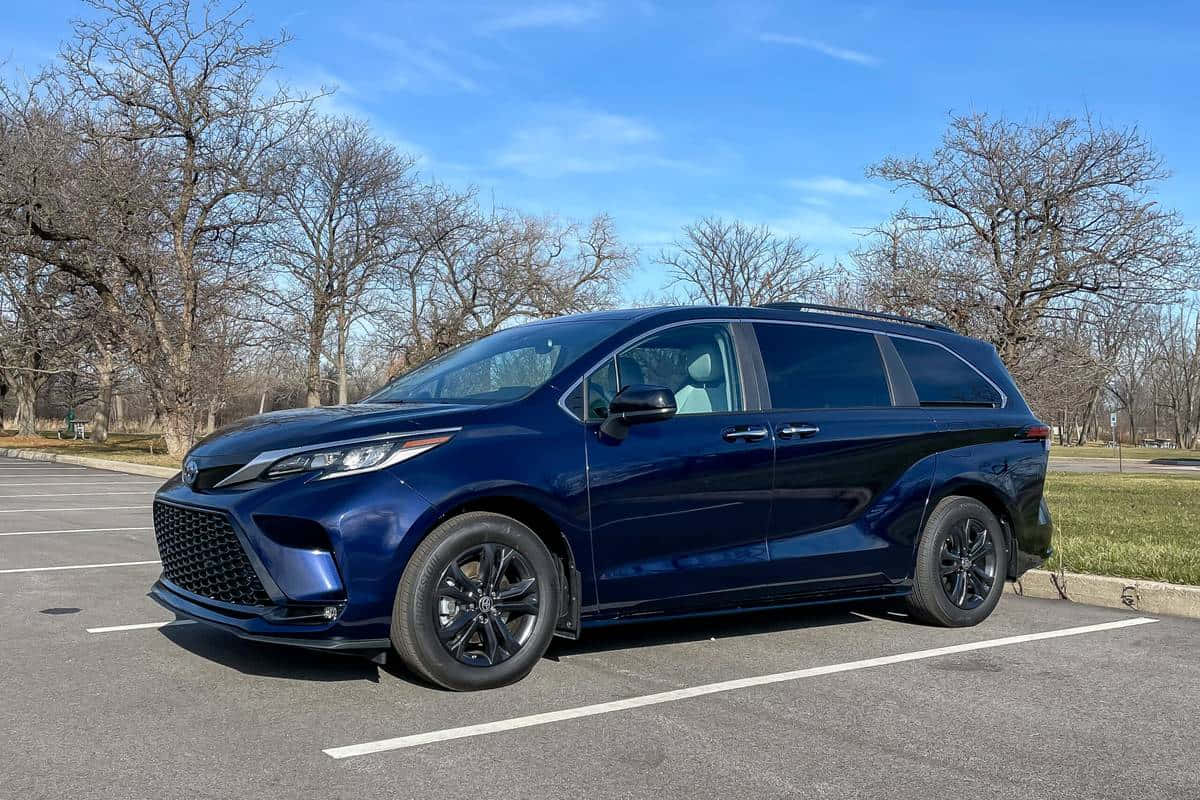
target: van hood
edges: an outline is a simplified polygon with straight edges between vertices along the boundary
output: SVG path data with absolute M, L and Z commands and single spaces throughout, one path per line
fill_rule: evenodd
M 478 405 L 415 404 L 359 404 L 284 410 L 248 417 L 221 428 L 198 442 L 188 454 L 201 468 L 247 462 L 263 452 L 394 433 L 407 433 L 428 428 L 460 425 L 465 417 L 482 410 Z

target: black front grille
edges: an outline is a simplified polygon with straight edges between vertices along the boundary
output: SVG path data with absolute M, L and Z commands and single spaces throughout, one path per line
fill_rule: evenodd
M 270 600 L 237 537 L 229 519 L 225 514 L 177 506 L 156 501 L 153 507 L 154 529 L 165 578 L 189 592 L 227 603 L 249 606 L 267 606 Z
M 213 488 L 218 483 L 239 470 L 245 464 L 233 464 L 223 466 L 204 469 L 199 470 L 195 480 L 191 487 L 194 491 L 201 491 Z

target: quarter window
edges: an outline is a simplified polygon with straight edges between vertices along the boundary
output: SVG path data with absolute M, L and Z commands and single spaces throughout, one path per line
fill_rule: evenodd
M 754 327 L 765 367 L 773 407 L 779 409 L 883 407 L 892 405 L 887 379 L 878 346 L 872 334 L 833 328 L 802 325 L 755 323 Z
M 609 403 L 617 392 L 617 383 L 614 359 L 610 358 L 607 362 L 589 375 L 585 382 L 588 412 L 588 419 L 603 419 L 607 416 Z
M 1002 398 L 995 388 L 964 361 L 940 346 L 911 339 L 893 337 L 893 342 L 910 376 L 922 406 L 973 406 L 996 407 L 1002 405 Z

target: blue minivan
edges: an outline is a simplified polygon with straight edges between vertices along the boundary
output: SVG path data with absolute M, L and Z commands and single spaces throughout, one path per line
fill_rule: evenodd
M 199 442 L 153 501 L 154 528 L 164 570 L 151 595 L 170 610 L 249 639 L 383 657 L 394 651 L 414 673 L 448 689 L 473 690 L 508 684 L 528 674 L 556 635 L 575 639 L 589 625 L 711 612 L 861 599 L 896 598 L 920 621 L 943 626 L 974 626 L 996 607 L 1005 583 L 1050 555 L 1051 519 L 1043 498 L 1050 430 L 1033 416 L 992 346 L 930 322 L 803 303 L 762 307 L 673 307 L 592 313 L 512 327 L 459 347 L 400 376 L 358 404 L 268 413 L 240 421 Z

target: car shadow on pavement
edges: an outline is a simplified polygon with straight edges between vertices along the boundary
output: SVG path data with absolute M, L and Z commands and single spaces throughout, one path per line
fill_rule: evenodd
M 545 657 L 553 662 L 563 657 L 707 640 L 732 638 L 866 622 L 874 618 L 884 618 L 883 605 L 856 603 L 834 607 L 802 607 L 780 608 L 734 614 L 632 622 L 627 624 L 587 628 L 580 640 L 554 639 Z M 320 682 L 361 681 L 379 682 L 381 670 L 396 678 L 423 688 L 445 691 L 408 672 L 393 652 L 383 667 L 360 656 L 324 652 L 246 640 L 204 625 L 185 625 L 160 628 L 159 633 L 176 645 L 200 657 L 248 675 Z M 902 621 L 907 618 L 885 617 Z
M 330 653 L 288 646 L 244 640 L 223 631 L 197 624 L 161 628 L 159 632 L 173 643 L 198 656 L 248 675 L 328 682 L 366 680 L 379 683 L 379 666 L 365 658 L 353 655 Z M 397 675 L 407 680 L 413 680 L 405 673 Z
M 584 654 L 755 635 L 865 622 L 865 617 L 852 613 L 858 606 L 838 606 L 837 608 L 787 607 L 734 614 L 688 617 L 669 620 L 640 621 L 619 625 L 586 628 L 580 640 L 555 639 L 546 656 L 550 660 Z

